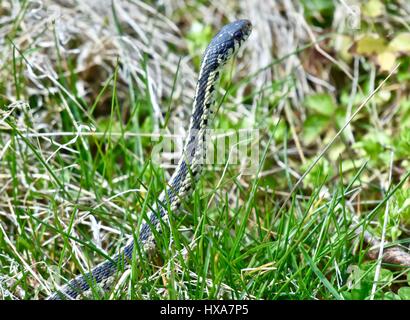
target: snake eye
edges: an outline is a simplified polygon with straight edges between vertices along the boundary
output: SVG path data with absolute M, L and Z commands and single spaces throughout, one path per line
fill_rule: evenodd
M 234 34 L 234 38 L 239 41 L 240 40 L 242 39 L 242 32 L 238 30 L 238 32 L 237 30 Z

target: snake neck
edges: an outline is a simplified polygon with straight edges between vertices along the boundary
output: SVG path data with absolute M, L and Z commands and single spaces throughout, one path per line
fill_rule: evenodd
M 215 100 L 215 87 L 219 80 L 220 71 L 222 64 L 217 60 L 217 55 L 210 52 L 205 52 L 202 61 L 194 98 L 191 119 L 185 144 L 177 167 L 168 184 L 168 190 L 162 193 L 160 199 L 170 203 L 171 210 L 175 210 L 179 205 L 181 199 L 189 194 L 193 185 L 199 176 L 206 158 L 207 142 L 206 138 L 210 117 L 213 112 L 213 108 Z M 175 198 L 179 198 L 178 202 Z

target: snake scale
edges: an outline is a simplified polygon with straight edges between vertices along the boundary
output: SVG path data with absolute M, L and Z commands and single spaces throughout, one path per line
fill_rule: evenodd
M 205 136 L 205 131 L 208 127 L 213 105 L 215 100 L 215 87 L 219 79 L 221 69 L 226 63 L 238 50 L 251 33 L 252 26 L 249 20 L 238 20 L 224 26 L 213 38 L 206 49 L 203 55 L 197 83 L 188 133 L 178 165 L 168 183 L 168 188 L 159 195 L 157 207 L 148 214 L 148 221 L 143 222 L 140 227 L 138 237 L 135 241 L 132 235 L 127 243 L 118 254 L 94 267 L 90 272 L 77 276 L 48 297 L 48 300 L 89 298 L 97 287 L 107 292 L 112 287 L 118 275 L 119 270 L 129 269 L 134 249 L 136 245 L 148 256 L 155 252 L 155 242 L 153 230 L 161 231 L 161 225 L 168 222 L 168 207 L 172 213 L 180 206 L 181 200 L 191 191 L 193 184 L 200 174 L 206 149 Z

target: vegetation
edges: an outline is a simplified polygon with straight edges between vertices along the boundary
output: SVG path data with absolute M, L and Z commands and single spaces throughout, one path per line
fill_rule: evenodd
M 133 262 L 133 270 L 120 277 L 114 290 L 105 294 L 95 291 L 95 298 L 130 299 L 410 299 L 410 268 L 390 265 L 367 256 L 371 249 L 365 241 L 365 231 L 385 242 L 384 250 L 392 246 L 409 249 L 410 201 L 410 105 L 409 90 L 410 68 L 410 6 L 406 0 L 387 1 L 373 0 L 352 4 L 347 1 L 233 1 L 112 1 L 102 6 L 100 1 L 69 1 L 57 5 L 52 1 L 0 1 L 0 298 L 5 299 L 42 299 L 60 284 L 87 270 L 119 250 L 138 226 L 163 189 L 173 167 L 160 165 L 175 157 L 175 153 L 163 153 L 158 162 L 152 156 L 160 132 L 183 134 L 188 126 L 193 95 L 201 54 L 211 38 L 222 25 L 237 18 L 249 18 L 254 26 L 253 34 L 239 54 L 223 73 L 217 97 L 218 110 L 212 127 L 219 130 L 255 129 L 259 134 L 259 157 L 253 174 L 245 175 L 242 169 L 248 159 L 238 165 L 208 164 L 191 197 L 184 199 L 183 209 L 171 216 L 170 227 L 156 235 L 159 256 L 152 262 L 142 255 Z

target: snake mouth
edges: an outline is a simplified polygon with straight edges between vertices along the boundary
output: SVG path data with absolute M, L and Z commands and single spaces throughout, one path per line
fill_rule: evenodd
M 249 20 L 245 19 L 241 19 L 243 20 L 238 20 L 224 27 L 231 31 L 231 34 L 236 41 L 244 42 L 247 39 L 251 33 L 252 29 L 252 24 Z
M 241 19 L 243 20 L 238 20 L 224 26 L 215 36 L 211 42 L 209 46 L 214 46 L 225 42 L 234 41 L 242 43 L 248 38 L 252 30 L 252 23 L 246 19 Z
M 242 21 L 244 25 L 243 28 L 243 32 L 246 37 L 244 38 L 246 39 L 248 38 L 252 31 L 252 24 L 249 20 L 245 19 L 239 21 Z

